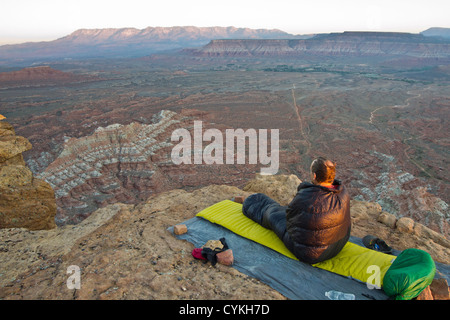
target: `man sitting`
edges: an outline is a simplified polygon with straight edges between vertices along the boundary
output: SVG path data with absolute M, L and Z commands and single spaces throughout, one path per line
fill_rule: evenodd
M 311 183 L 303 182 L 298 186 L 296 195 L 288 206 L 282 206 L 265 194 L 259 193 L 250 196 L 243 202 L 243 214 L 266 228 L 273 230 L 291 252 L 301 261 L 312 264 L 327 260 L 337 255 L 349 239 L 351 229 L 350 206 L 350 196 L 339 180 L 335 180 L 335 164 L 329 160 L 320 157 L 311 162 Z

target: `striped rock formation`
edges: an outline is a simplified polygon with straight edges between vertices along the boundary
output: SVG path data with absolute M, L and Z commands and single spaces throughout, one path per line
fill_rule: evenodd
M 54 189 L 58 205 L 57 223 L 78 223 L 98 208 L 118 201 L 132 203 L 148 197 L 154 191 L 158 188 L 157 184 L 162 181 L 157 167 L 170 161 L 170 150 L 162 153 L 167 156 L 160 158 L 157 154 L 171 146 L 170 139 L 170 134 L 174 128 L 180 121 L 176 119 L 176 113 L 168 111 L 162 111 L 153 117 L 154 124 L 132 123 L 128 125 L 113 124 L 106 127 L 100 127 L 91 135 L 77 139 L 73 138 L 66 140 L 63 151 L 56 160 L 39 176 L 49 182 Z

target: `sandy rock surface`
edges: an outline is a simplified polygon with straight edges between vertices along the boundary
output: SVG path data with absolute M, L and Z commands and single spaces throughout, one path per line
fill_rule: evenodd
M 245 191 L 229 186 L 212 185 L 190 192 L 174 190 L 157 195 L 137 205 L 115 204 L 98 210 L 78 225 L 68 225 L 51 230 L 31 231 L 24 229 L 0 229 L 0 299 L 237 299 L 286 299 L 283 295 L 257 280 L 241 273 L 232 267 L 218 264 L 214 267 L 209 263 L 194 259 L 191 254 L 194 247 L 191 243 L 177 239 L 167 228 L 180 223 L 192 217 L 201 210 L 219 201 L 237 196 L 247 196 L 256 191 L 249 187 Z M 436 261 L 450 263 L 450 247 L 445 241 L 437 244 L 438 239 L 424 238 L 415 232 L 403 233 L 378 221 L 382 208 L 376 203 L 352 201 L 353 235 L 361 237 L 367 234 L 374 234 L 382 238 L 394 248 L 400 250 L 411 247 L 421 248 L 429 252 Z M 257 180 L 264 180 L 271 189 L 267 189 L 268 195 L 277 185 L 279 191 L 292 192 L 291 185 L 285 183 L 290 177 L 268 177 L 248 182 L 254 185 Z M 72 273 L 67 273 L 68 268 L 73 265 L 80 267 L 81 289 L 68 289 L 67 282 Z M 265 189 L 255 187 L 259 193 Z M 266 179 L 273 179 L 268 184 Z

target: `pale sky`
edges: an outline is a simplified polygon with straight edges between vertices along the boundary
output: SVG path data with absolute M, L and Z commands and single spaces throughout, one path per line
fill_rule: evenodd
M 176 26 L 226 26 L 257 28 L 278 29 L 294 34 L 303 34 L 350 31 L 390 31 L 418 33 L 431 27 L 450 27 L 450 0 L 382 0 L 376 1 L 354 0 L 313 0 L 309 1 L 295 0 L 132 0 L 0 0 L 0 44 L 54 40 L 69 34 L 76 30 L 84 28 L 113 28 L 132 27 L 140 29 L 159 26 L 165 27 Z

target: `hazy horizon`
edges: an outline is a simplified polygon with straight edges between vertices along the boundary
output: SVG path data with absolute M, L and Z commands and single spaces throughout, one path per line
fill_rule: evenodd
M 50 42 L 69 35 L 78 30 L 87 29 L 110 29 L 110 27 L 106 27 L 102 28 L 80 28 L 66 34 L 60 36 L 36 39 L 11 39 L 11 41 L 3 42 L 0 38 L 0 46 L 5 45 L 11 45 L 27 43 L 32 42 Z M 272 29 L 276 29 L 295 35 L 306 35 L 311 34 L 330 33 L 355 32 L 395 32 L 404 33 L 402 32 L 411 33 L 419 33 L 426 30 L 430 28 L 443 28 L 445 27 L 433 26 L 429 26 L 431 27 L 415 32 L 406 31 L 390 30 L 340 30 L 338 31 L 332 30 L 328 32 L 320 32 L 298 33 L 291 33 L 281 29 L 275 28 L 260 28 L 269 30 Z M 133 28 L 141 30 L 151 27 L 157 28 L 161 26 L 149 26 L 145 28 L 125 27 L 111 27 L 111 29 L 118 29 Z M 201 26 L 204 27 L 229 27 L 244 28 L 248 28 L 244 26 L 240 27 L 232 26 Z M 164 26 L 167 27 L 191 27 L 189 26 Z M 197 25 L 192 27 L 198 27 Z M 255 28 L 249 28 L 251 29 L 257 29 Z
M 2 4 L 2 18 L 0 22 L 0 45 L 29 42 L 50 41 L 66 36 L 79 29 L 128 28 L 144 29 L 148 27 L 158 27 L 186 26 L 209 27 L 215 26 L 260 29 L 278 29 L 291 34 L 308 34 L 353 31 L 405 32 L 418 33 L 432 27 L 450 28 L 448 16 L 450 9 L 450 2 L 439 0 L 400 0 L 396 1 L 386 0 L 364 2 L 355 0 L 343 0 L 338 2 L 330 0 L 320 0 L 309 2 L 288 0 L 268 1 L 256 0 L 216 2 L 201 0 L 184 1 L 180 0 L 154 1 L 128 0 L 125 5 L 119 0 L 70 0 L 62 2 L 57 0 L 13 0 Z

